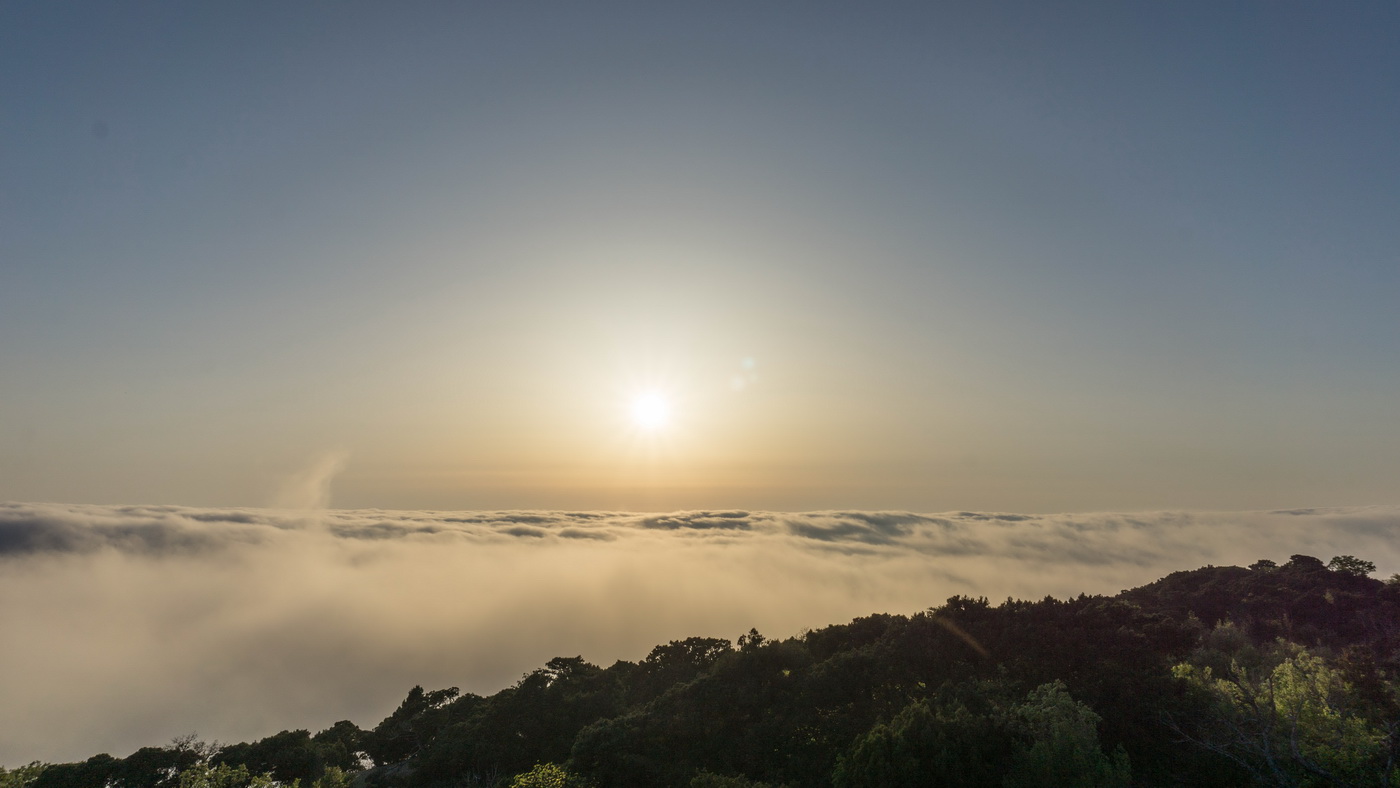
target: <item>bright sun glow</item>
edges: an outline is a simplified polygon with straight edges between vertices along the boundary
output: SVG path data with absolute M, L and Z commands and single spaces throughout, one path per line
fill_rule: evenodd
M 656 430 L 665 426 L 670 421 L 670 406 L 666 399 L 656 392 L 646 392 L 635 397 L 632 402 L 631 411 L 632 420 L 635 425 L 646 430 Z

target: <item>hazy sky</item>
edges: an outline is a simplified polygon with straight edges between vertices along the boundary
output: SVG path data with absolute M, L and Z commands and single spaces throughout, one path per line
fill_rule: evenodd
M 125 3 L 6 2 L 0 8 L 0 500 L 252 506 L 274 503 L 299 478 L 334 474 L 334 506 L 670 510 L 703 507 L 1046 511 L 1164 508 L 1261 508 L 1394 502 L 1400 471 L 1400 6 L 1393 2 L 1259 3 Z M 632 421 L 631 400 L 645 390 L 663 396 L 671 418 L 653 430 Z

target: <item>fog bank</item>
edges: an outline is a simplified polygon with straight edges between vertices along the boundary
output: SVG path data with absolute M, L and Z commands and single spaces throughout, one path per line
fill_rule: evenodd
M 960 594 L 1002 599 L 1116 592 L 1182 569 L 1307 554 L 1323 558 L 1350 553 L 1376 562 L 1383 577 L 1400 570 L 1400 506 L 1229 513 L 1109 513 L 1042 515 L 979 513 L 689 511 L 661 514 L 544 511 L 462 512 L 355 510 L 308 511 L 0 503 L 0 693 L 0 764 L 81 759 L 104 750 L 118 756 L 190 732 L 227 742 L 265 736 L 287 728 L 321 729 L 342 718 L 369 727 L 388 714 L 413 684 L 491 694 L 552 657 L 580 655 L 597 664 L 640 659 L 656 644 L 693 635 L 733 638 L 752 627 L 777 638 L 874 612 L 915 612 Z

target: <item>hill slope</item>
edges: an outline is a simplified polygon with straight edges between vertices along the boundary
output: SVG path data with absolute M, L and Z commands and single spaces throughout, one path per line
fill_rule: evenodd
M 123 759 L 101 754 L 81 763 L 29 767 L 0 776 L 2 788 L 238 788 L 265 780 L 333 788 L 353 781 L 362 786 L 594 785 L 603 786 L 1194 785 L 1383 785 L 1393 774 L 1400 749 L 1400 584 L 1370 579 L 1368 563 L 1345 555 L 1329 564 L 1300 554 L 1281 566 L 1209 567 L 1174 574 L 1115 596 L 1003 602 L 957 597 L 915 616 L 877 614 L 776 641 L 751 631 L 736 641 L 698 637 L 657 646 L 644 660 L 599 667 L 579 657 L 558 657 L 491 697 L 415 687 L 393 713 L 369 731 L 343 721 L 321 732 L 286 731 L 259 741 L 214 748 L 192 741 L 145 748 Z

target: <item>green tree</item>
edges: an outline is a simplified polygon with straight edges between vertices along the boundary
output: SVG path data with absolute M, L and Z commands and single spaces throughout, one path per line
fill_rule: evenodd
M 253 773 L 270 773 L 279 783 L 290 784 L 297 779 L 309 785 L 322 775 L 327 765 L 324 755 L 307 730 L 283 731 L 255 742 L 232 745 L 222 748 L 211 760 L 216 763 L 247 767 Z
M 1007 763 L 1013 751 L 1013 740 L 1005 715 L 996 709 L 974 711 L 959 703 L 935 707 L 925 699 L 908 705 L 888 723 L 878 724 L 858 740 L 847 755 L 840 760 L 833 775 L 833 783 L 838 788 L 915 788 L 931 785 L 953 788 L 991 788 L 1000 784 Z
M 49 765 L 33 778 L 32 784 L 33 788 L 103 788 L 113 781 L 113 775 L 119 769 L 121 762 L 109 754 L 103 753 L 93 756 L 82 762 Z
M 1286 566 L 1301 571 L 1319 571 L 1326 568 L 1320 559 L 1303 554 L 1295 554 L 1290 556 L 1290 560 Z
M 231 766 L 227 764 L 213 765 L 207 762 L 201 762 L 182 771 L 179 775 L 178 788 L 278 788 L 278 784 L 270 774 L 252 775 L 245 766 Z
M 363 734 L 358 742 L 365 753 L 379 766 L 404 760 L 415 754 L 433 739 L 448 719 L 447 706 L 460 696 L 457 687 L 425 692 L 421 686 L 414 686 L 397 710 L 372 730 Z
M 741 651 L 748 652 L 755 651 L 762 647 L 764 643 L 768 642 L 766 638 L 755 629 L 757 628 L 751 628 L 748 633 L 739 636 L 737 642 Z
M 1358 702 L 1351 685 L 1322 659 L 1299 647 L 1283 646 L 1274 664 L 1251 670 L 1234 661 L 1221 673 L 1208 666 L 1179 664 L 1173 673 L 1210 699 L 1211 717 L 1188 726 L 1174 720 L 1173 728 L 1186 739 L 1227 758 L 1246 769 L 1260 784 L 1290 788 L 1302 786 L 1395 785 L 1400 777 L 1393 760 L 1394 736 L 1400 720 L 1373 723 Z
M 354 774 L 335 766 L 328 766 L 322 775 L 311 784 L 313 788 L 349 788 Z
M 143 747 L 125 758 L 115 767 L 105 788 L 172 788 L 177 773 L 204 759 L 191 739 L 180 739 L 165 747 Z
M 1109 757 L 1100 747 L 1097 730 L 1101 717 L 1086 705 L 1073 699 L 1059 680 L 1037 687 L 1012 712 L 1013 723 L 1030 741 L 1019 746 L 1003 784 L 1007 788 L 1038 788 L 1042 786 L 1056 786 L 1060 788 L 1116 788 L 1128 786 L 1130 781 L 1128 758 L 1121 748 Z
M 1117 788 L 1130 784 L 1127 757 L 1121 750 L 1108 757 L 1101 749 L 1096 728 L 1101 718 L 1083 703 L 1073 700 L 1062 682 L 1056 681 L 1038 687 L 1017 703 L 997 702 L 997 688 L 986 681 L 974 686 L 978 694 L 962 693 L 981 707 L 973 708 L 960 700 L 939 704 L 923 700 L 909 704 L 890 723 L 875 725 L 838 764 L 832 779 L 836 788 L 920 788 L 930 786 L 957 788 L 1042 788 Z
M 312 737 L 313 743 L 327 767 L 337 767 L 348 772 L 359 771 L 363 766 L 360 757 L 363 751 L 363 743 L 366 733 L 353 723 L 349 721 L 342 720 Z
M 47 765 L 37 761 L 9 770 L 0 765 L 0 788 L 29 788 L 45 769 Z
M 509 784 L 510 788 L 582 788 L 585 784 L 577 777 L 564 768 L 552 763 L 538 764 L 527 772 L 515 776 Z
M 689 788 L 773 788 L 769 783 L 754 781 L 742 776 L 725 776 L 702 770 L 689 782 Z
M 1328 565 L 1329 570 L 1357 576 L 1366 576 L 1376 571 L 1376 565 L 1372 562 L 1361 559 L 1351 555 L 1341 555 L 1332 558 Z

